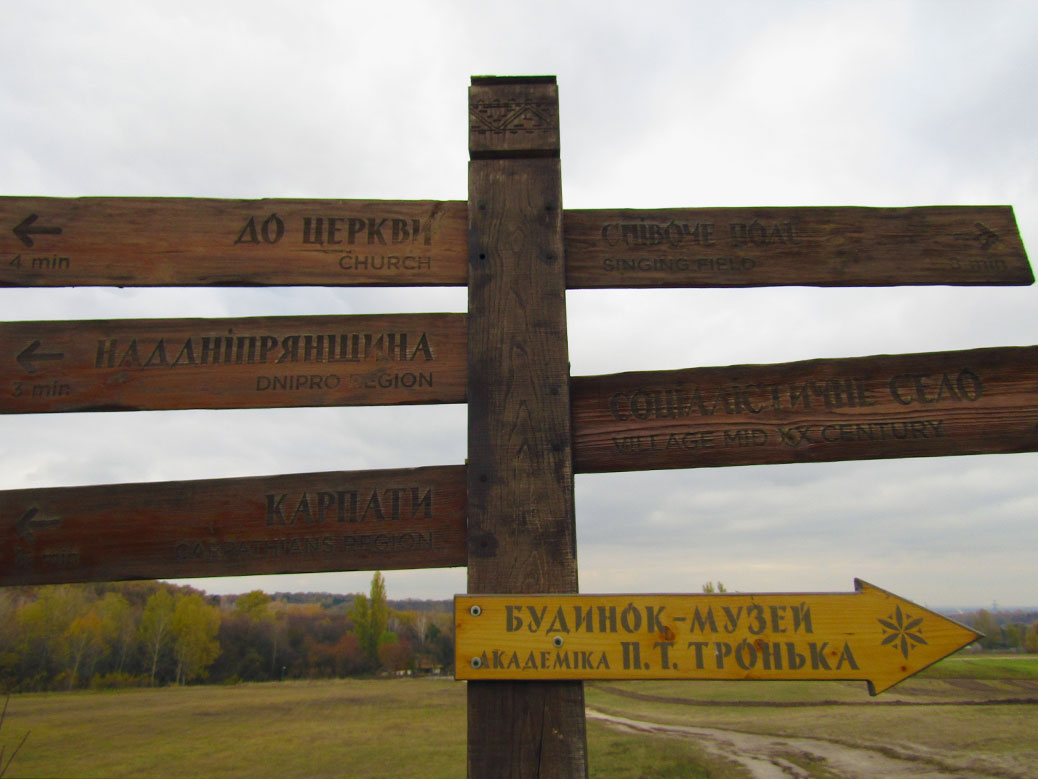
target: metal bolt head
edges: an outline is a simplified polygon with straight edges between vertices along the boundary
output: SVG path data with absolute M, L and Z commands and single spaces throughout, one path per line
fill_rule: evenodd
M 481 615 L 481 607 L 475 604 L 470 607 L 470 613 L 473 617 L 477 617 Z
M 559 648 L 563 646 L 564 640 L 562 636 L 553 636 L 552 643 L 554 647 Z
M 473 669 L 478 669 L 482 666 L 481 658 L 475 656 L 471 658 L 470 664 Z

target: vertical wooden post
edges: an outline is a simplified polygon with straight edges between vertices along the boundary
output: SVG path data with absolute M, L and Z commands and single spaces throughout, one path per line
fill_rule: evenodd
M 476 77 L 470 88 L 468 387 L 468 592 L 473 593 L 577 592 L 577 581 L 566 323 L 557 85 L 554 77 L 506 78 Z M 471 777 L 570 777 L 587 775 L 583 684 L 579 682 L 468 682 L 468 772 Z

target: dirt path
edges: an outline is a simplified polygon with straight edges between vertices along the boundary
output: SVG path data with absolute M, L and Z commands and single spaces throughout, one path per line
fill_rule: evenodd
M 831 699 L 804 701 L 766 701 L 695 699 L 644 693 L 599 683 L 594 684 L 595 688 L 612 695 L 639 700 L 687 706 L 735 707 L 740 708 L 758 707 L 771 709 L 778 708 L 832 707 L 847 706 L 861 707 L 894 706 L 994 706 L 1038 704 L 1038 698 L 1034 694 L 1038 687 L 1032 680 L 1006 680 L 1002 684 L 1010 689 L 998 690 L 990 685 L 972 680 L 947 679 L 943 681 L 951 687 L 975 693 L 982 693 L 987 697 L 964 699 L 934 698 L 923 700 L 913 700 L 898 696 L 911 694 L 907 691 L 890 694 L 887 700 L 845 701 Z M 1028 694 L 1022 698 L 1020 692 Z
M 741 765 L 756 779 L 809 779 L 812 775 L 803 766 L 814 765 L 818 777 L 819 769 L 832 775 L 852 779 L 878 777 L 911 777 L 915 779 L 989 779 L 993 777 L 1017 777 L 1021 776 L 971 758 L 968 764 L 953 762 L 954 756 L 943 754 L 937 757 L 920 747 L 915 753 L 903 744 L 896 749 L 847 745 L 822 739 L 762 735 L 738 731 L 692 726 L 668 725 L 635 720 L 608 714 L 587 708 L 587 717 L 624 730 L 695 739 L 698 745 L 710 753 Z

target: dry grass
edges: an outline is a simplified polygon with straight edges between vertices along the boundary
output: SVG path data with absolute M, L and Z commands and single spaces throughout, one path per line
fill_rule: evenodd
M 465 775 L 465 685 L 450 680 L 344 680 L 94 692 L 13 695 L 3 728 L 12 737 L 33 731 L 7 775 L 84 777 L 165 776 L 249 777 L 276 776 L 453 777 Z M 587 685 L 588 707 L 644 721 L 788 737 L 802 736 L 881 751 L 921 755 L 939 765 L 981 761 L 993 776 L 1027 776 L 1026 766 L 1038 765 L 1038 703 L 974 704 L 985 699 L 1038 698 L 1038 680 L 1032 678 L 990 679 L 939 678 L 911 679 L 879 698 L 870 698 L 861 683 L 625 682 Z M 603 777 L 734 777 L 747 775 L 722 757 L 711 756 L 696 739 L 622 731 L 593 721 L 588 726 L 591 773 Z M 817 778 L 833 775 L 821 760 L 791 749 L 786 758 Z

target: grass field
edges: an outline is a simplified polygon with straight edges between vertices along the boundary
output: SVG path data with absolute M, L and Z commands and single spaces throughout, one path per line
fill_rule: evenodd
M 1038 679 L 1038 655 L 954 655 L 923 671 L 919 676 L 923 678 L 1007 679 Z
M 792 766 L 808 777 L 891 775 L 899 764 L 926 767 L 932 776 L 1038 776 L 1038 662 L 1027 659 L 955 657 L 873 699 L 861 683 L 619 682 L 586 685 L 591 775 L 605 777 L 734 777 L 760 775 L 754 765 Z M 91 692 L 12 695 L 0 739 L 8 755 L 27 730 L 32 732 L 6 775 L 10 777 L 59 776 L 77 777 L 166 776 L 246 777 L 273 776 L 457 777 L 465 774 L 465 685 L 448 680 L 396 679 L 316 681 Z M 639 724 L 608 722 L 607 717 L 619 717 Z M 863 766 L 856 774 L 847 766 Z

